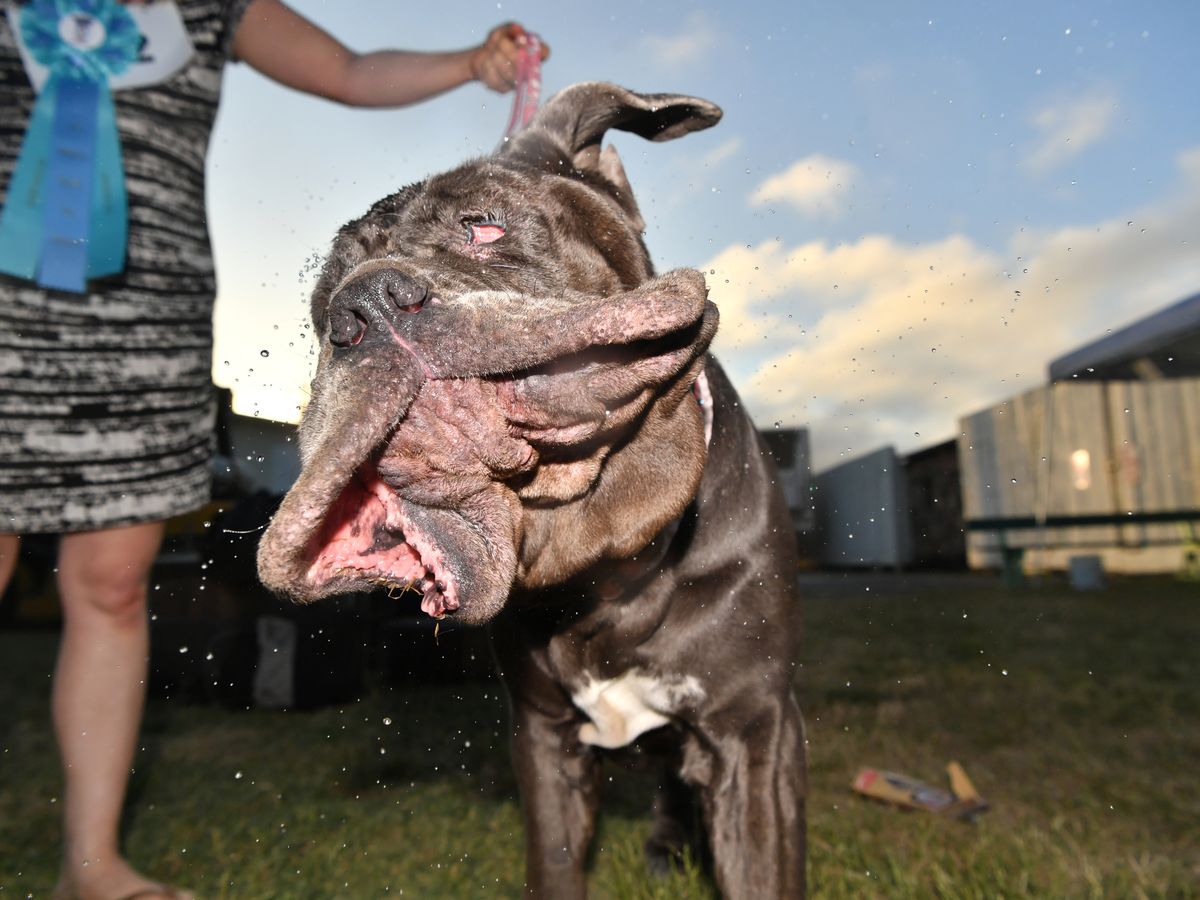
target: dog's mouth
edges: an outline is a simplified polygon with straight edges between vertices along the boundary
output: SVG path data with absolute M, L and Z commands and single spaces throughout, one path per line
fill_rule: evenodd
M 306 581 L 320 590 L 349 581 L 386 589 L 392 595 L 414 592 L 421 596 L 421 610 L 436 619 L 459 610 L 461 604 L 458 580 L 452 572 L 436 542 L 426 535 L 405 512 L 401 498 L 379 475 L 373 462 L 368 461 L 360 468 L 342 490 L 326 515 L 323 523 L 308 545 L 306 555 L 311 561 L 304 575 Z
M 349 370 L 339 384 L 339 395 L 362 401 L 338 420 L 316 410 L 301 475 L 282 503 L 259 546 L 259 574 L 265 585 L 304 603 L 339 593 L 387 589 L 395 598 L 419 594 L 421 610 L 436 618 L 452 614 L 468 622 L 485 621 L 501 608 L 516 575 L 517 517 L 514 513 L 515 497 L 503 483 L 503 477 L 534 465 L 528 445 L 512 439 L 492 402 L 496 387 L 480 379 L 422 381 L 419 375 L 387 377 L 378 370 L 367 380 L 359 370 Z M 386 400 L 370 400 L 371 391 L 382 391 Z M 414 373 L 412 365 L 399 371 Z

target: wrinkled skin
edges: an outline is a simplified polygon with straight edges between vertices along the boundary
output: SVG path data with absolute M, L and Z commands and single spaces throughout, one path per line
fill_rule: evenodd
M 641 237 L 643 224 L 616 151 L 599 146 L 610 127 L 665 141 L 716 123 L 721 112 L 707 101 L 673 95 L 640 95 L 606 84 L 581 84 L 552 97 L 528 128 L 494 155 L 403 189 L 340 230 L 314 293 L 311 311 L 321 339 L 318 367 L 300 434 L 302 472 L 259 544 L 259 571 L 265 585 L 301 601 L 377 587 L 416 590 L 428 614 L 493 625 L 497 655 L 513 703 L 514 753 L 526 816 L 528 897 L 584 897 L 583 865 L 594 822 L 599 758 L 666 743 L 671 764 L 648 853 L 661 864 L 690 840 L 685 786 L 697 788 L 717 884 L 730 898 L 801 897 L 804 865 L 802 728 L 790 687 L 798 631 L 793 540 L 769 461 L 720 368 L 706 353 L 719 319 L 698 271 L 680 269 L 656 277 Z M 587 695 L 588 686 L 626 677 L 652 698 L 643 726 L 619 707 L 625 688 Z

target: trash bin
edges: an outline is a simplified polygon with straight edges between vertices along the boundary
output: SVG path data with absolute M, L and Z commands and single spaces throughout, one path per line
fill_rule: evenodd
M 1071 588 L 1078 591 L 1101 590 L 1105 588 L 1105 581 L 1101 557 L 1097 555 L 1077 555 L 1069 558 L 1069 581 Z

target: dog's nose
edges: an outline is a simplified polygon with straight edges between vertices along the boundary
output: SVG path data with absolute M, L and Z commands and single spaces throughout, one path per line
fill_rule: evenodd
M 429 298 L 429 287 L 398 270 L 383 268 L 368 273 L 347 283 L 331 299 L 329 309 L 329 335 L 331 343 L 342 348 L 359 345 L 376 332 L 380 338 L 386 338 L 390 332 L 389 325 L 404 315 L 418 313 Z

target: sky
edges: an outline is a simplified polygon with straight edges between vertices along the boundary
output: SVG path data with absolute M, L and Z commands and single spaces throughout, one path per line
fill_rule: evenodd
M 726 115 L 713 129 L 662 145 L 612 133 L 647 222 L 646 240 L 658 270 L 692 266 L 704 272 L 722 321 L 714 348 L 760 428 L 807 426 L 816 472 L 889 444 L 904 454 L 952 438 L 962 417 L 1044 383 L 1051 359 L 1200 290 L 1200 69 L 1193 63 L 1200 4 L 1185 2 L 797 2 L 456 2 L 453 7 L 379 0 L 295 0 L 292 6 L 354 48 L 452 49 L 476 44 L 493 24 L 513 19 L 538 32 L 554 51 L 543 71 L 544 96 L 579 80 L 610 80 L 637 91 L 686 93 L 719 103 Z M 233 390 L 237 412 L 295 421 L 315 359 L 306 305 L 320 260 L 338 226 L 402 186 L 495 148 L 508 118 L 511 100 L 473 84 L 419 106 L 389 111 L 351 110 L 278 87 L 243 65 L 230 66 L 209 159 L 209 207 L 219 278 L 214 377 Z

